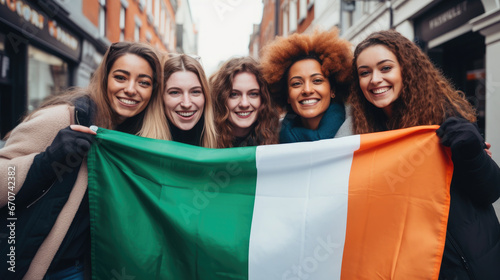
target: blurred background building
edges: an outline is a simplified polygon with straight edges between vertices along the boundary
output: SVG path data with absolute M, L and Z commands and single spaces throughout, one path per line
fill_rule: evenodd
M 0 0 L 0 138 L 18 124 L 25 113 L 34 110 L 48 95 L 60 93 L 71 86 L 86 86 L 108 47 L 112 43 L 120 41 L 138 41 L 147 42 L 165 52 L 185 52 L 197 54 L 197 33 L 191 14 L 188 0 Z
M 352 42 L 353 47 L 373 32 L 393 28 L 417 44 L 442 71 L 447 78 L 460 90 L 466 93 L 468 99 L 478 111 L 478 124 L 487 141 L 492 144 L 493 158 L 500 164 L 500 109 L 500 68 L 499 64 L 500 58 L 500 2 L 496 0 L 378 0 L 263 0 L 264 11 L 261 23 L 254 26 L 254 33 L 250 36 L 249 53 L 258 58 L 259 51 L 276 36 L 287 36 L 294 33 L 312 32 L 316 28 L 327 30 L 338 28 L 342 36 Z

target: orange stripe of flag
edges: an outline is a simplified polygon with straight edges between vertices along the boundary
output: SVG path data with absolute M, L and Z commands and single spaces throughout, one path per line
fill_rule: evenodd
M 439 139 L 435 133 L 437 126 L 422 126 L 405 129 L 362 135 L 360 149 L 355 152 L 350 175 L 346 238 L 342 263 L 341 279 L 438 279 L 439 272 L 445 241 L 450 198 L 449 188 L 453 172 L 453 167 L 448 149 L 439 144 Z

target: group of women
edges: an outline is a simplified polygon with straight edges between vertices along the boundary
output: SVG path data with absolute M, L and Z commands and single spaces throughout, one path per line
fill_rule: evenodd
M 94 140 L 94 132 L 87 127 L 92 124 L 145 137 L 175 141 L 210 148 L 225 148 L 320 140 L 349 135 L 397 129 L 420 125 L 436 124 L 441 126 L 436 132 L 444 146 L 450 146 L 455 169 L 451 189 L 451 204 L 445 248 L 439 279 L 500 279 L 500 226 L 492 205 L 500 196 L 500 170 L 488 153 L 488 148 L 476 127 L 474 110 L 461 94 L 452 87 L 417 46 L 396 31 L 381 31 L 372 34 L 358 45 L 353 54 L 349 42 L 340 38 L 336 31 L 318 32 L 309 35 L 297 34 L 274 40 L 263 51 L 260 63 L 249 57 L 233 58 L 224 63 L 208 80 L 201 64 L 189 55 L 160 55 L 153 47 L 140 43 L 117 42 L 110 46 L 87 88 L 71 90 L 68 94 L 53 97 L 29 116 L 9 134 L 5 147 L 0 149 L 1 181 L 8 182 L 13 177 L 6 170 L 15 170 L 15 187 L 2 186 L 2 193 L 15 192 L 16 214 L 28 217 L 18 222 L 18 233 L 17 238 L 27 241 L 16 246 L 17 270 L 26 279 L 83 279 L 89 248 L 89 217 L 85 155 Z M 7 209 L 8 197 L 1 194 L 0 207 Z M 287 113 L 281 121 L 279 112 Z M 2 245 L 2 254 L 9 249 Z

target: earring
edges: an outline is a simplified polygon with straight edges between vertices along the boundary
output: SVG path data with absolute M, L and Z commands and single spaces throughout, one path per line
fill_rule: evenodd
M 335 93 L 333 91 L 331 94 L 331 95 L 332 100 L 335 96 Z

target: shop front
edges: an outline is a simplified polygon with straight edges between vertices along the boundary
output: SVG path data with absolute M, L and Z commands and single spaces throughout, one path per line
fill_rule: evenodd
M 81 45 L 81 39 L 58 19 L 66 11 L 54 4 L 45 4 L 50 2 L 37 1 L 36 3 L 26 1 L 0 0 L 0 133 L 0 137 L 4 137 L 7 132 L 17 125 L 23 116 L 36 108 L 49 96 L 61 93 L 70 86 L 74 84 L 72 80 L 74 70 L 80 61 Z
M 478 123 L 481 133 L 485 134 L 486 110 L 486 76 L 485 55 L 486 49 L 484 36 L 478 32 L 474 32 L 472 26 L 469 21 L 485 12 L 482 1 L 472 0 L 454 0 L 452 1 L 440 1 L 415 19 L 415 39 L 428 55 L 435 65 L 442 70 L 446 78 L 450 80 L 455 87 L 465 93 L 466 97 L 476 108 L 478 116 Z

